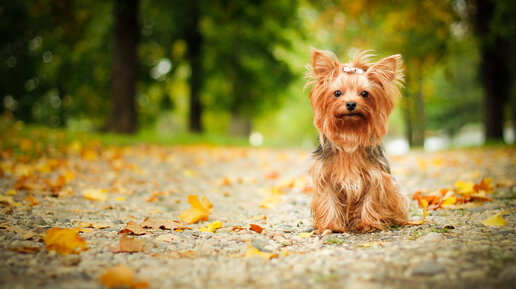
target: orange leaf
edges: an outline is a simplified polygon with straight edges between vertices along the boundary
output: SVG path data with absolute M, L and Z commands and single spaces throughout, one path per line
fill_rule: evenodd
M 65 255 L 72 253 L 78 253 L 82 251 L 87 250 L 86 246 L 87 244 L 85 240 L 81 238 L 78 234 L 79 229 L 70 229 L 52 228 L 46 232 L 44 239 L 43 239 L 48 251 L 55 251 L 60 254 Z
M 199 200 L 197 196 L 193 195 L 188 195 L 188 201 L 191 207 L 188 209 L 182 212 L 179 216 L 180 219 L 188 223 L 195 223 L 201 221 L 207 221 L 211 212 L 213 206 L 204 195 L 202 200 Z
M 250 228 L 249 229 L 258 233 L 261 234 L 261 233 L 264 229 L 260 226 L 256 224 L 250 224 Z
M 134 278 L 134 272 L 130 268 L 122 264 L 115 267 L 108 269 L 104 274 L 100 276 L 99 281 L 101 283 L 110 289 L 113 288 L 120 287 L 136 289 L 139 288 L 147 288 L 148 284 L 145 282 L 139 281 Z
M 117 233 L 120 234 L 125 234 L 142 235 L 147 233 L 147 231 L 140 225 L 133 221 L 129 221 L 126 225 L 122 230 Z
M 40 204 L 39 201 L 38 201 L 34 198 L 32 194 L 31 194 L 25 199 L 29 202 L 29 206 L 35 206 Z
M 278 178 L 279 174 L 279 172 L 277 171 L 273 171 L 269 173 L 264 177 L 267 179 L 274 179 Z

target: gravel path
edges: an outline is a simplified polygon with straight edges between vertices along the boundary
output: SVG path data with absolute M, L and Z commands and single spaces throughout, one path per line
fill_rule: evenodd
M 306 187 L 311 154 L 305 151 L 193 146 L 160 147 L 144 145 L 128 147 L 103 148 L 98 145 L 85 148 L 73 144 L 65 156 L 55 152 L 34 161 L 15 157 L 6 150 L 1 155 L 0 192 L 3 197 L 0 216 L 0 288 L 104 288 L 98 278 L 113 266 L 124 264 L 131 268 L 138 279 L 147 282 L 150 288 L 515 288 L 516 277 L 516 148 L 471 149 L 432 153 L 416 151 L 403 156 L 389 156 L 393 173 L 405 194 L 451 187 L 458 180 L 479 182 L 483 177 L 492 177 L 496 186 L 492 201 L 483 205 L 461 209 L 431 211 L 423 225 L 397 228 L 368 234 L 333 234 L 322 237 L 299 235 L 313 230 L 309 209 L 310 195 Z M 109 248 L 119 243 L 122 234 L 118 234 L 130 220 L 140 223 L 146 218 L 179 220 L 178 214 L 188 208 L 187 198 L 188 194 L 205 195 L 214 206 L 208 221 L 188 225 L 191 229 L 181 231 L 150 229 L 143 235 L 134 237 L 145 241 L 145 251 L 136 253 L 112 253 Z M 83 223 L 91 223 L 93 228 L 83 229 L 80 236 L 88 242 L 88 250 L 79 254 L 61 255 L 45 248 L 41 237 L 50 229 L 56 227 L 67 228 L 84 227 Z M 275 208 L 261 208 L 260 204 L 274 188 L 285 187 L 281 200 Z M 503 210 L 511 210 L 502 217 L 509 223 L 500 227 L 483 226 L 481 221 Z M 94 201 L 84 198 L 83 192 L 89 189 L 106 189 L 107 200 Z M 247 252 L 253 247 L 265 252 L 277 254 L 276 258 L 247 257 Z M 216 219 L 224 224 L 213 233 L 198 230 Z M 67 173 L 76 177 L 62 186 L 52 184 L 58 176 Z M 39 176 L 25 182 L 19 190 L 10 191 L 22 175 L 32 175 Z M 412 207 L 412 219 L 421 219 L 422 212 L 414 200 Z M 12 248 L 40 247 L 35 253 L 19 253 Z M 261 234 L 248 229 L 250 224 L 256 224 L 264 228 Z M 28 190 L 40 204 L 28 206 Z M 5 200 L 5 196 L 21 204 L 17 206 Z

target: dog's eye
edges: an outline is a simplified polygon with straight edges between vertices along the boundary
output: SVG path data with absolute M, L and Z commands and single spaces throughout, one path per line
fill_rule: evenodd
M 367 91 L 363 91 L 360 93 L 360 97 L 361 96 L 365 98 L 369 96 L 369 93 Z
M 334 96 L 337 97 L 341 96 L 342 94 L 343 93 L 339 90 L 337 90 L 334 92 Z

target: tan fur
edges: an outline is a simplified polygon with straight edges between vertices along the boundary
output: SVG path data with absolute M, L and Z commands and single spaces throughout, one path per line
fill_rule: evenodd
M 383 229 L 394 224 L 405 224 L 407 220 L 408 199 L 399 192 L 390 173 L 384 156 L 372 158 L 368 150 L 379 145 L 387 129 L 387 119 L 400 95 L 398 88 L 403 80 L 401 56 L 397 55 L 385 58 L 376 63 L 369 63 L 370 55 L 365 53 L 357 54 L 350 63 L 341 63 L 332 52 L 312 50 L 312 63 L 309 67 L 307 87 L 311 87 L 310 98 L 314 116 L 314 124 L 319 132 L 321 147 L 327 150 L 324 158 L 316 159 L 312 167 L 312 173 L 315 189 L 311 209 L 314 219 L 314 227 L 321 232 L 327 229 L 338 232 L 355 231 L 366 232 Z M 359 116 L 345 116 L 348 111 L 345 104 L 350 101 L 357 103 L 355 111 Z M 363 74 L 343 72 L 344 66 L 362 69 Z M 360 96 L 361 91 L 369 91 L 369 98 Z M 342 92 L 341 97 L 333 97 L 335 89 Z

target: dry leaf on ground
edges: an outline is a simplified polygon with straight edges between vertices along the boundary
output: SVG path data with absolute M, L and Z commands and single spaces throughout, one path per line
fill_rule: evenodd
M 15 201 L 14 200 L 11 196 L 8 196 L 0 195 L 0 204 L 1 206 L 14 207 L 21 206 L 21 204 Z
M 213 221 L 213 222 L 209 224 L 205 227 L 203 227 L 199 228 L 199 231 L 208 232 L 213 232 L 217 229 L 221 227 L 222 227 L 223 223 L 219 221 Z
M 263 252 L 251 245 L 248 245 L 247 251 L 246 254 L 246 258 L 259 257 L 268 260 L 279 257 L 278 256 L 278 254 L 273 253 Z
M 188 201 L 191 206 L 190 208 L 182 212 L 179 216 L 180 219 L 188 223 L 195 223 L 201 221 L 207 221 L 211 212 L 213 206 L 205 196 L 203 196 L 202 200 L 199 200 L 197 196 L 193 195 L 188 195 Z
M 148 288 L 148 283 L 135 279 L 134 272 L 130 268 L 122 264 L 115 267 L 109 268 L 105 273 L 100 276 L 99 281 L 101 283 L 110 289 L 113 288 L 129 288 L 133 289 L 142 288 Z
M 126 235 L 123 235 L 120 239 L 120 240 L 119 244 L 115 245 L 109 249 L 112 253 L 129 252 L 129 253 L 136 252 L 143 252 L 144 250 L 145 245 L 145 241 L 135 238 L 130 237 Z
M 507 223 L 503 217 L 502 216 L 502 215 L 510 212 L 507 210 L 504 211 L 500 212 L 491 217 L 484 220 L 481 223 L 486 226 L 503 226 L 507 224 Z
M 282 200 L 284 193 L 281 189 L 274 187 L 270 189 L 270 191 L 268 196 L 262 202 L 259 207 L 270 209 L 272 209 L 276 207 L 278 203 L 282 202 Z
M 125 234 L 142 235 L 147 233 L 147 230 L 146 230 L 140 225 L 133 221 L 129 221 L 123 229 L 118 232 L 118 234 Z
M 29 254 L 33 254 L 38 253 L 41 249 L 41 247 L 37 247 L 25 246 L 26 247 L 21 247 L 11 248 L 9 249 L 18 253 Z
M 260 226 L 256 224 L 250 224 L 249 227 L 250 225 L 249 230 L 250 230 L 254 231 L 260 234 L 261 234 L 261 233 L 263 230 L 264 229 Z
M 182 230 L 187 229 L 191 229 L 187 227 L 180 221 L 175 220 L 159 219 L 151 219 L 147 218 L 139 225 L 144 228 L 162 229 L 167 230 L 173 230 L 178 229 Z
M 40 202 L 34 198 L 32 194 L 31 194 L 25 199 L 30 203 L 27 205 L 31 206 L 35 206 L 40 204 Z
M 78 234 L 79 229 L 70 229 L 52 228 L 46 232 L 46 234 L 43 239 L 48 251 L 55 251 L 60 254 L 65 255 L 73 253 L 78 253 L 82 251 L 87 250 L 87 244 L 85 240 L 81 238 Z
M 107 201 L 107 191 L 104 189 L 85 189 L 82 194 L 85 199 L 97 201 Z

